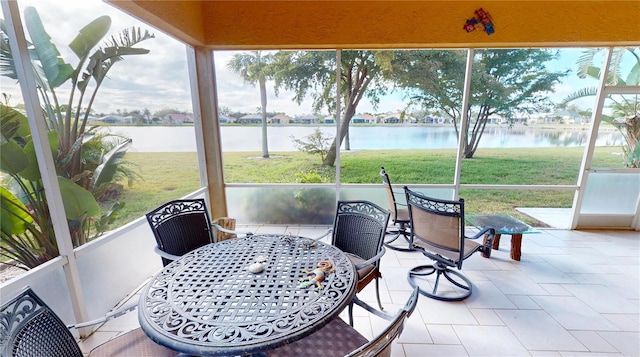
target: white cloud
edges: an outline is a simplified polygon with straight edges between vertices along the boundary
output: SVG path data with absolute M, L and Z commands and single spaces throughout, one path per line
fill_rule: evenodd
M 66 61 L 76 67 L 78 60 L 68 46 L 81 28 L 101 15 L 109 15 L 112 20 L 111 30 L 104 40 L 126 28 L 137 27 L 150 30 L 156 37 L 143 42 L 138 46 L 150 50 L 150 54 L 138 56 L 128 56 L 110 70 L 108 77 L 101 86 L 93 108 L 98 113 L 114 112 L 118 109 L 129 110 L 149 108 L 152 112 L 166 108 L 191 111 L 191 99 L 185 45 L 169 36 L 99 0 L 66 0 L 62 6 L 59 1 L 49 0 L 19 0 L 19 7 L 22 13 L 27 5 L 36 8 L 47 31 Z M 259 89 L 246 83 L 237 75 L 226 69 L 225 65 L 234 53 L 229 51 L 217 51 L 215 55 L 219 104 L 238 111 L 255 112 L 260 105 Z M 292 115 L 308 114 L 312 112 L 312 99 L 308 98 L 300 105 L 291 100 L 293 94 L 282 90 L 277 98 L 271 85 L 267 87 L 268 93 L 268 110 L 282 112 Z M 2 91 L 12 95 L 11 105 L 22 102 L 19 86 L 2 77 Z M 404 106 L 396 97 L 381 102 L 378 112 L 395 110 Z M 363 99 L 359 112 L 374 112 L 369 102 Z M 61 88 L 57 91 L 62 95 L 66 95 L 68 89 Z
M 19 0 L 19 7 L 22 13 L 27 5 L 36 8 L 47 31 L 58 48 L 63 58 L 74 66 L 78 64 L 78 59 L 68 46 L 80 29 L 99 16 L 108 15 L 112 20 L 110 32 L 105 36 L 104 41 L 123 30 L 138 27 L 149 30 L 156 37 L 141 43 L 137 47 L 149 49 L 150 53 L 146 55 L 128 56 L 122 61 L 114 65 L 100 88 L 93 107 L 96 112 L 113 112 L 117 109 L 125 109 L 129 110 L 149 108 L 152 112 L 165 108 L 170 108 L 191 111 L 191 100 L 187 67 L 185 45 L 175 40 L 163 33 L 98 0 L 68 0 L 63 3 L 51 0 Z M 2 91 L 12 94 L 11 104 L 16 104 L 22 101 L 18 85 L 7 85 L 4 77 Z M 68 91 L 68 86 L 63 86 L 58 93 L 65 95 Z

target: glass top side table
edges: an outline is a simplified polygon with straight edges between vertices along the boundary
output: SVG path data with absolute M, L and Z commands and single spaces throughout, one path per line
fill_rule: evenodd
M 496 233 L 493 241 L 492 248 L 497 250 L 499 247 L 500 238 L 502 234 L 511 234 L 511 259 L 518 261 L 521 259 L 521 248 L 522 234 L 539 233 L 541 232 L 512 216 L 505 214 L 467 214 L 465 217 L 465 222 L 479 229 L 486 227 L 491 227 L 495 229 Z

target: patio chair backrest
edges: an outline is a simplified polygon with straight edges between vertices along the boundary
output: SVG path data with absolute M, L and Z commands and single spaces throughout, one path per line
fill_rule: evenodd
M 438 249 L 438 253 L 445 256 L 458 264 L 462 263 L 464 252 L 464 200 L 460 199 L 456 201 L 439 199 L 426 196 L 418 192 L 412 191 L 405 186 L 405 190 L 412 228 L 412 232 L 414 239 L 413 244 L 424 246 L 428 251 L 430 247 Z
M 187 199 L 183 200 L 174 200 L 166 203 L 145 215 L 153 232 L 159 249 L 167 253 L 179 256 L 186 254 L 188 252 L 213 242 L 213 237 L 211 223 L 206 205 L 204 199 Z M 165 266 L 171 262 L 163 257 L 163 262 Z
M 364 345 L 348 354 L 346 357 L 368 357 L 372 356 L 381 357 L 387 357 L 391 356 L 391 346 L 395 339 L 403 332 L 406 319 L 412 314 L 416 307 L 419 296 L 419 292 L 418 289 L 414 289 L 402 310 L 399 310 L 389 325 L 374 338 Z M 383 316 L 375 312 L 373 308 L 366 308 L 371 312 L 379 316 Z
M 389 177 L 384 168 L 385 167 L 381 167 L 380 175 L 382 179 L 388 197 L 389 203 L 389 208 L 391 212 L 391 218 L 394 223 L 397 219 L 397 203 Z
M 6 357 L 82 357 L 83 355 L 73 336 L 62 321 L 30 288 L 23 292 L 0 307 L 0 343 L 1 347 L 0 356 Z
M 333 231 L 332 244 L 343 251 L 349 253 L 356 255 L 362 259 L 367 260 L 375 256 L 381 250 L 386 229 L 390 215 L 389 211 L 369 201 L 339 201 L 337 207 L 334 223 Z

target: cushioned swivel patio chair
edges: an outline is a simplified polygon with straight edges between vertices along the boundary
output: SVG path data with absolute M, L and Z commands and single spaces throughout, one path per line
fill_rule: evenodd
M 396 200 L 395 193 L 388 175 L 386 172 L 384 167 L 381 167 L 380 175 L 386 190 L 389 202 L 389 208 L 391 212 L 391 221 L 394 227 L 390 230 L 387 230 L 386 234 L 393 235 L 391 238 L 385 239 L 384 245 L 388 248 L 400 251 L 410 251 L 411 243 L 410 222 L 408 210 L 406 204 L 400 203 Z M 406 248 L 391 244 L 397 240 L 401 235 L 408 244 Z M 399 193 L 404 197 L 404 193 Z
M 381 310 L 383 309 L 380 299 L 379 286 L 379 279 L 381 275 L 379 268 L 381 258 L 386 251 L 383 245 L 383 240 L 390 215 L 388 211 L 369 201 L 338 201 L 332 232 L 332 239 L 331 244 L 345 252 L 355 265 L 358 273 L 357 293 L 359 292 L 373 280 L 375 280 L 377 301 Z M 353 321 L 352 314 L 353 304 L 349 304 L 349 321 L 351 325 Z
M 210 243 L 215 242 L 215 231 L 220 231 L 225 233 L 251 235 L 251 232 L 239 232 L 226 229 L 216 224 L 211 223 L 204 199 L 184 199 L 169 201 L 145 215 L 151 228 L 157 243 L 155 250 L 161 257 L 164 267 L 186 253 Z
M 83 353 L 72 334 L 62 321 L 29 287 L 17 296 L 3 304 L 0 310 L 0 357 L 83 357 Z M 157 344 L 147 337 L 142 330 L 138 328 L 117 337 L 95 348 L 89 353 L 89 357 L 125 357 L 140 356 L 171 357 L 176 356 L 180 353 Z
M 377 310 L 355 297 L 353 302 L 375 315 L 392 322 L 386 328 L 370 341 L 368 340 L 352 327 L 347 324 L 339 317 L 333 319 L 319 330 L 299 340 L 267 352 L 267 357 L 306 357 L 310 356 L 319 357 L 391 357 L 391 346 L 394 340 L 402 333 L 406 320 L 414 311 L 419 297 L 418 290 L 414 289 L 403 308 L 393 316 Z
M 456 201 L 432 198 L 411 190 L 405 186 L 404 188 L 408 205 L 412 230 L 412 246 L 434 262 L 430 265 L 422 265 L 412 268 L 408 273 L 408 279 L 411 285 L 420 289 L 420 293 L 431 298 L 442 300 L 463 300 L 472 294 L 472 282 L 460 272 L 464 260 L 470 257 L 474 252 L 481 251 L 485 257 L 490 257 L 495 230 L 489 226 L 470 238 L 465 237 L 464 200 L 460 199 Z M 445 277 L 451 284 L 451 289 L 438 291 L 441 276 Z M 423 278 L 435 273 L 435 281 L 427 281 Z M 485 242 L 481 244 L 473 240 L 485 236 Z M 433 287 L 426 288 L 428 284 Z

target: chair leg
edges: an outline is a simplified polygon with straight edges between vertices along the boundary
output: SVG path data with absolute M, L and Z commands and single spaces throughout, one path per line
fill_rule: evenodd
M 421 294 L 434 299 L 446 301 L 458 301 L 463 300 L 470 296 L 472 292 L 472 283 L 468 278 L 458 271 L 451 269 L 447 266 L 438 263 L 431 265 L 424 265 L 415 267 L 410 270 L 407 277 L 409 282 L 412 287 L 417 287 Z M 457 291 L 447 291 L 443 294 L 437 293 L 440 276 L 444 276 L 449 281 L 457 287 L 462 290 L 459 294 L 453 295 L 449 295 L 452 293 L 457 293 Z M 431 291 L 427 291 L 418 284 L 417 277 L 424 277 L 435 273 L 436 275 L 435 282 Z
M 384 309 L 381 303 L 379 288 L 379 277 L 376 277 L 375 280 L 376 290 L 376 294 L 377 300 L 380 310 L 384 310 Z
M 348 306 L 349 326 L 353 327 L 353 302 L 351 302 Z

